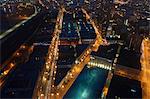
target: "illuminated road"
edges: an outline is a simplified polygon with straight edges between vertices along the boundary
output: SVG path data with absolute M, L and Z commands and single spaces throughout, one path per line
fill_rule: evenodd
M 30 20 L 31 18 L 35 17 L 38 13 L 36 7 L 34 7 L 35 9 L 35 13 L 29 17 L 25 20 L 17 24 L 11 28 L 9 29 L 5 32 L 0 35 L 0 39 L 4 38 L 4 37 L 19 27 L 23 24 Z
M 39 77 L 37 84 L 37 87 L 35 89 L 33 98 L 37 98 L 37 97 L 41 99 L 47 99 L 52 91 L 54 91 L 53 88 L 54 90 L 54 86 L 53 86 L 55 78 L 56 70 L 57 66 L 56 65 L 56 61 L 58 58 L 58 49 L 59 39 L 59 35 L 61 32 L 63 18 L 64 10 L 63 8 L 61 9 L 60 9 L 57 17 L 56 24 L 54 32 L 54 35 L 52 39 L 51 43 L 49 47 L 48 54 L 48 56 L 46 60 L 45 66 Z
M 91 18 L 86 11 L 87 10 L 82 9 L 83 13 L 86 15 L 86 19 L 89 20 L 90 20 L 90 22 L 92 25 L 94 29 L 96 34 L 100 41 L 100 43 L 102 39 L 101 35 L 101 31 L 99 30 L 98 29 L 96 25 L 92 19 Z
M 5 81 L 7 77 L 11 72 L 12 71 L 16 68 L 16 66 L 22 62 L 24 62 L 21 60 L 23 56 L 25 59 L 25 56 L 24 54 L 27 50 L 29 54 L 30 53 L 31 53 L 33 49 L 34 46 L 25 46 L 23 43 L 13 54 L 12 52 L 12 56 L 3 63 L 1 65 L 0 70 L 1 68 L 0 81 L 0 86 L 2 87 L 5 82 Z M 8 37 L 5 37 L 9 35 L 7 34 L 13 33 L 13 31 L 17 29 L 18 28 L 19 28 L 26 23 L 29 23 L 27 22 L 38 14 L 36 7 L 34 5 L 35 10 L 34 15 L 33 13 L 30 17 L 26 17 L 26 20 L 24 20 L 19 23 L 15 25 L 11 28 L 9 29 L 5 32 L 0 35 L 0 40 L 6 39 Z M 18 52 L 21 50 L 22 50 L 26 51 L 23 53 Z M 14 61 L 18 58 L 19 57 L 18 61 Z M 1 45 L 2 47 L 2 44 Z
M 149 99 L 150 97 L 150 40 L 148 39 L 144 39 L 142 43 L 142 49 L 141 47 L 142 53 L 141 61 L 142 65 L 142 72 L 141 77 L 142 79 L 141 78 L 142 84 L 142 92 L 143 90 L 142 94 L 142 98 L 145 99 Z
M 30 57 L 28 56 L 32 53 L 34 46 L 27 46 L 23 45 L 11 56 L 13 57 L 9 59 L 11 60 L 5 61 L 5 62 L 1 67 L 2 72 L 1 70 L 0 81 L 0 85 L 1 87 L 5 84 L 6 80 L 6 79 L 11 72 L 12 71 L 16 68 L 17 65 L 25 61 L 26 61 L 26 57 Z M 14 61 L 18 58 L 19 58 L 18 61 Z M 21 53 L 23 49 L 24 53 Z
M 93 51 L 97 51 L 100 45 L 101 44 L 103 43 L 102 38 L 96 26 L 92 20 L 90 18 L 90 22 L 94 28 L 95 31 L 97 36 L 95 40 L 91 42 L 91 43 L 85 51 L 77 58 L 75 62 L 72 66 L 72 67 L 67 74 L 56 88 L 54 85 L 55 77 L 57 67 L 56 64 L 58 58 L 58 54 L 59 36 L 60 32 L 61 34 L 62 26 L 63 16 L 65 9 L 60 9 L 57 19 L 56 26 L 55 25 L 54 35 L 49 48 L 48 56 L 45 67 L 42 72 L 40 77 L 39 78 L 37 86 L 35 89 L 33 98 L 37 98 L 37 97 L 41 99 L 54 99 L 54 98 L 58 99 L 62 99 L 63 97 L 72 85 L 80 73 L 83 69 L 86 64 L 90 61 L 90 53 Z M 87 14 L 86 16 L 87 21 L 89 18 L 89 16 Z M 84 13 L 88 14 L 86 12 L 86 11 L 84 9 Z
M 75 65 L 74 63 L 71 69 L 63 79 L 57 87 L 58 89 L 58 93 L 59 91 L 60 97 L 58 98 L 62 98 L 66 93 L 74 82 L 84 67 L 87 63 L 88 62 L 90 61 L 89 53 L 91 53 L 87 51 L 90 49 L 88 47 L 86 51 L 83 51 L 85 52 L 80 56 L 79 60 L 78 58 Z M 88 53 L 84 53 L 86 52 L 88 52 Z M 67 84 L 66 82 L 67 80 Z M 68 81 L 69 80 L 71 81 Z
M 96 26 L 92 20 L 90 22 L 94 28 L 95 32 L 96 30 L 96 35 L 97 35 L 96 39 L 92 42 L 91 43 L 87 49 L 76 59 L 75 64 L 73 64 L 71 69 L 70 70 L 60 83 L 57 87 L 57 91 L 56 89 L 55 93 L 51 93 L 51 99 L 55 98 L 58 99 L 62 99 L 63 97 L 72 85 L 80 73 L 83 69 L 86 64 L 90 61 L 90 53 L 93 51 L 97 51 L 100 45 L 101 43 L 102 45 L 102 38 L 97 28 L 96 27 Z M 86 16 L 87 21 L 89 18 L 89 17 L 87 14 Z M 88 14 L 86 12 L 86 11 L 84 9 L 84 13 Z

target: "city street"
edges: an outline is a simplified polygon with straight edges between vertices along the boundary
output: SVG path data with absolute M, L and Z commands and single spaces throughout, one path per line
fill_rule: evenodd
M 53 89 L 52 85 L 54 85 L 55 75 L 57 73 L 53 73 L 57 71 L 56 70 L 57 67 L 55 62 L 56 62 L 58 55 L 58 51 L 57 53 L 58 49 L 59 37 L 59 33 L 61 33 L 62 24 L 64 9 L 60 9 L 57 17 L 55 28 L 52 40 L 48 50 L 48 56 L 46 60 L 45 66 L 40 75 L 38 80 L 37 87 L 39 89 L 35 89 L 34 94 L 33 98 L 34 96 L 34 98 L 38 97 L 45 98 L 45 99 L 49 97 L 49 95 Z M 42 91 L 41 89 L 42 87 Z
M 142 63 L 142 71 L 141 76 L 142 86 L 143 90 L 142 88 L 143 93 L 142 97 L 144 98 L 142 99 L 149 99 L 150 95 L 149 92 L 150 94 L 150 78 L 149 80 L 150 76 L 150 40 L 147 38 L 143 40 L 142 45 L 142 49 L 141 47 L 142 53 L 141 61 Z
M 76 59 L 75 64 L 73 64 L 71 68 L 68 72 L 67 74 L 57 87 L 55 93 L 51 93 L 51 98 L 54 98 L 55 97 L 59 99 L 63 97 L 72 85 L 80 73 L 83 69 L 86 64 L 90 61 L 90 57 L 89 56 L 93 49 L 95 52 L 101 43 L 102 41 L 100 34 L 95 25 L 94 23 L 95 22 L 91 23 L 93 27 L 95 27 L 94 29 L 97 33 L 96 32 L 97 36 L 95 40 L 93 44 L 93 41 L 86 50 Z M 86 18 L 88 21 L 88 18 L 87 17 L 90 17 L 88 16 L 86 16 Z M 87 14 L 86 11 L 85 13 Z M 66 82 L 67 80 L 67 84 Z

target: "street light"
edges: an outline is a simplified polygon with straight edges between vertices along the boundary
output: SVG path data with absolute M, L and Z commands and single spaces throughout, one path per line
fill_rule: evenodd
M 43 81 L 46 81 L 46 79 L 44 75 L 43 77 Z
M 54 93 L 51 93 L 51 96 L 54 96 Z
M 76 59 L 75 64 L 78 64 L 80 62 L 77 60 Z
M 44 94 L 41 94 L 41 96 L 44 96 Z
M 54 85 L 51 86 L 54 87 Z
M 59 93 L 56 93 L 56 95 L 59 95 Z
M 24 45 L 22 46 L 20 47 L 24 49 L 27 47 Z
M 10 63 L 10 66 L 13 67 L 14 65 L 14 63 Z
M 18 56 L 21 54 L 18 52 L 15 54 Z
M 50 66 L 46 65 L 46 69 L 49 69 L 49 67 Z
M 72 73 L 68 74 L 71 76 L 72 76 Z
M 54 67 L 57 68 L 57 66 Z
M 64 85 L 62 85 L 61 88 L 64 88 Z

